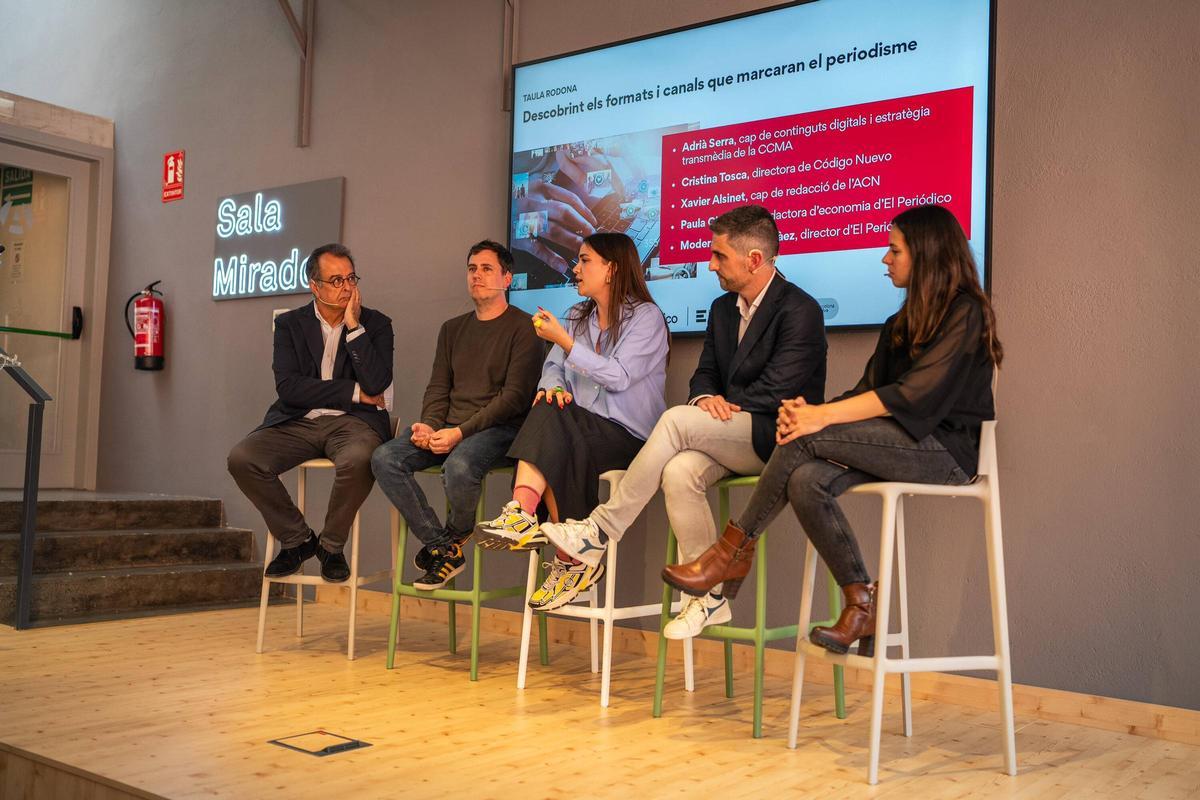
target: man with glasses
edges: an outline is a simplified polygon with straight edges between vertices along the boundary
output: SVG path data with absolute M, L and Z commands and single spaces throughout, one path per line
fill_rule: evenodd
M 333 583 L 347 580 L 350 570 L 342 553 L 354 516 L 374 485 L 369 461 L 375 448 L 390 437 L 389 414 L 393 368 L 393 332 L 390 318 L 362 305 L 353 258 L 346 246 L 334 243 L 315 248 L 306 263 L 306 272 L 314 300 L 275 319 L 273 368 L 278 400 L 269 408 L 262 424 L 231 450 L 227 465 L 238 486 L 263 516 L 269 530 L 281 542 L 281 550 L 266 568 L 266 576 L 281 577 L 301 571 L 303 562 L 315 554 L 321 562 L 321 577 Z M 310 529 L 278 476 L 309 459 L 327 457 L 335 464 L 335 477 L 324 525 L 319 537 Z
M 543 348 L 528 314 L 508 304 L 506 293 L 512 282 L 513 256 L 505 246 L 486 239 L 469 248 L 466 272 L 467 289 L 475 309 L 446 321 L 440 329 L 430 380 L 425 392 L 420 418 L 375 452 L 371 464 L 379 484 L 423 545 L 413 562 L 424 574 L 412 583 L 418 589 L 430 590 L 442 587 L 465 567 L 462 545 L 473 532 L 482 479 L 492 467 L 512 462 L 505 456 L 530 406 L 542 368 Z M 413 473 L 439 464 L 449 508 L 444 526 L 429 504 Z

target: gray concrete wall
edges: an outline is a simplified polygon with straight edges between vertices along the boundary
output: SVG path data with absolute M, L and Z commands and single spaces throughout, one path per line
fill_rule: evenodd
M 110 299 L 112 309 L 149 280 L 163 278 L 169 304 L 168 369 L 160 374 L 135 374 L 120 315 L 109 314 L 102 412 L 101 488 L 204 494 L 224 499 L 231 524 L 263 527 L 223 470 L 228 447 L 258 422 L 271 397 L 269 322 L 278 298 L 215 303 L 209 299 L 215 201 L 219 194 L 339 175 L 347 176 L 345 237 L 360 261 L 365 299 L 397 320 L 397 410 L 407 418 L 417 413 L 439 321 L 466 309 L 462 269 L 465 244 L 504 233 L 508 119 L 501 109 L 502 3 L 498 0 L 404 3 L 324 0 L 318 21 L 312 148 L 293 147 L 299 61 L 290 32 L 271 1 L 0 0 L 0 88 L 116 120 L 117 164 Z M 1001 0 L 999 11 L 995 165 L 994 296 L 1007 357 L 999 389 L 1000 445 L 1015 680 L 1023 683 L 1200 709 L 1200 627 L 1196 620 L 1200 536 L 1191 500 L 1200 477 L 1200 433 L 1193 417 L 1200 282 L 1194 256 L 1197 115 L 1191 102 L 1200 73 L 1190 33 L 1200 27 L 1200 6 L 1188 0 L 1159 0 L 1134 7 L 1124 0 Z M 910 506 L 910 579 L 914 647 L 922 654 L 988 652 L 990 639 L 981 533 L 974 507 L 918 500 Z M 754 0 L 611 0 L 603 9 L 575 0 L 524 0 L 519 57 L 539 57 L 754 8 Z M 619 595 L 630 600 L 658 596 L 665 518 L 656 500 L 625 548 Z M 773 536 L 769 620 L 779 625 L 795 618 L 802 538 L 790 519 Z M 837 391 L 856 380 L 874 337 L 856 332 L 831 338 L 829 387 Z M 164 207 L 157 196 L 161 154 L 179 147 L 188 149 L 187 198 Z M 386 500 L 376 491 L 364 509 L 368 562 L 386 559 Z M 700 344 L 676 341 L 667 399 L 681 401 Z M 876 554 L 876 505 L 860 499 L 848 504 L 870 560 Z M 494 581 L 517 581 L 522 560 L 497 554 L 487 560 Z M 749 620 L 749 602 L 738 600 L 736 619 Z

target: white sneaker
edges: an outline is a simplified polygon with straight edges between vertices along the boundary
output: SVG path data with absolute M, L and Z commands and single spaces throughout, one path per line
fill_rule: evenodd
M 702 597 L 690 597 L 680 613 L 664 627 L 663 634 L 667 639 L 678 640 L 696 637 L 707 626 L 725 623 L 731 620 L 731 609 L 727 598 L 723 597 L 718 600 L 709 592 Z
M 546 523 L 541 526 L 541 532 L 549 542 L 572 557 L 594 568 L 598 565 L 606 550 L 607 544 L 602 542 L 599 528 L 589 517 L 582 520 L 569 519 L 560 523 Z
M 493 550 L 527 550 L 536 549 L 542 544 L 546 543 L 546 539 L 541 533 L 536 517 L 522 510 L 519 503 L 514 500 L 506 504 L 499 516 L 490 521 L 479 523 L 475 529 L 478 543 L 483 548 Z

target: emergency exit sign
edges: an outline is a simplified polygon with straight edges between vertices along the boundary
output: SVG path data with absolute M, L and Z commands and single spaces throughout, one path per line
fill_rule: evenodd
M 184 150 L 165 154 L 163 158 L 162 185 L 162 202 L 165 203 L 181 199 L 184 195 Z

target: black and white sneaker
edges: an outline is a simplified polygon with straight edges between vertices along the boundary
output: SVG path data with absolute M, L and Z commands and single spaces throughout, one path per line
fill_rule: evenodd
M 414 589 L 429 591 L 441 588 L 464 569 L 465 563 L 465 557 L 462 553 L 461 547 L 456 544 L 451 544 L 444 547 L 434 547 L 429 549 L 429 554 L 431 561 L 424 575 L 413 582 Z

